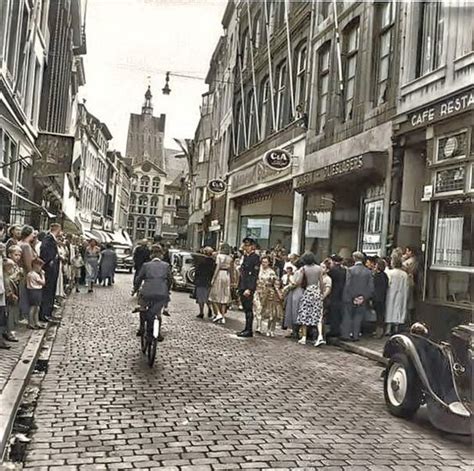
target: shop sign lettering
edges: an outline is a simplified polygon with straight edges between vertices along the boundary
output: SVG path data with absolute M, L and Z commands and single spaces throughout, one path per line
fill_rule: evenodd
M 455 113 L 467 110 L 474 106 L 474 91 L 469 91 L 436 104 L 431 107 L 424 109 L 408 115 L 410 124 L 413 127 L 423 126 L 437 120 L 451 115 Z
M 224 193 L 226 190 L 227 186 L 225 182 L 221 179 L 213 179 L 208 182 L 208 190 L 212 193 L 216 195 L 220 195 Z
M 291 154 L 285 150 L 281 149 L 272 149 L 264 154 L 263 161 L 266 165 L 275 170 L 280 171 L 287 169 L 291 164 Z
M 235 192 L 247 187 L 255 185 L 278 178 L 285 174 L 289 173 L 291 166 L 279 171 L 277 171 L 260 161 L 249 167 L 238 172 L 232 176 L 231 185 L 232 191 Z

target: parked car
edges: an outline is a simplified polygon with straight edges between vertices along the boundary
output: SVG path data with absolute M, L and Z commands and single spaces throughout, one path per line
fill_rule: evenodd
M 172 263 L 173 282 L 172 289 L 175 290 L 179 290 L 194 291 L 194 281 L 196 265 L 196 260 L 203 256 L 202 254 L 183 251 L 174 251 L 170 254 Z
M 131 274 L 134 264 L 133 262 L 132 247 L 128 245 L 116 244 L 112 243 L 113 246 L 117 255 L 117 270 L 126 270 Z
M 390 360 L 384 374 L 384 395 L 388 410 L 395 416 L 409 418 L 413 416 L 422 404 L 426 404 L 429 418 L 435 427 L 448 433 L 468 435 L 472 433 L 472 400 L 473 344 L 474 324 L 457 326 L 452 331 L 448 342 L 435 343 L 429 339 L 426 327 L 418 323 L 413 325 L 409 334 L 398 334 L 391 337 L 384 347 L 384 356 Z

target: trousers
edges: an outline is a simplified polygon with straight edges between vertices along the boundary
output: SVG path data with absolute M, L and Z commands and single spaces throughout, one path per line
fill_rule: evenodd
M 239 293 L 241 302 L 245 315 L 245 326 L 244 331 L 251 332 L 253 331 L 253 321 L 254 317 L 253 310 L 253 300 L 254 296 L 253 293 L 249 296 L 244 296 L 243 294 L 244 290 Z
M 356 306 L 347 303 L 344 310 L 342 323 L 341 326 L 341 337 L 345 339 L 351 339 L 358 340 L 360 335 L 361 330 L 361 326 L 366 310 L 366 305 Z
M 153 336 L 153 326 L 156 313 L 161 323 L 161 312 L 164 306 L 167 304 L 166 301 L 161 300 L 157 300 L 144 298 L 144 302 L 149 308 L 145 311 L 140 311 L 140 332 L 144 332 L 145 328 L 148 336 Z

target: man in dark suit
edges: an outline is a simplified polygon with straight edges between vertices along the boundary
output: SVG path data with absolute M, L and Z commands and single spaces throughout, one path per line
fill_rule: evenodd
M 344 301 L 343 303 L 343 295 L 346 279 L 346 270 L 342 265 L 342 257 L 334 253 L 331 257 L 331 267 L 328 274 L 332 281 L 332 288 L 329 297 L 329 311 L 328 322 L 330 326 L 330 330 L 327 336 L 335 337 L 339 337 L 340 335 L 341 322 L 343 317 Z
M 244 256 L 240 267 L 239 292 L 240 298 L 245 314 L 246 323 L 244 330 L 237 334 L 240 337 L 253 337 L 253 299 L 256 288 L 260 264 L 260 257 L 255 253 L 256 247 L 255 240 L 248 237 L 243 240 L 244 248 Z
M 357 251 L 352 254 L 353 259 L 355 263 L 354 266 L 348 269 L 344 291 L 344 300 L 345 306 L 341 330 L 341 338 L 345 340 L 359 341 L 361 326 L 365 314 L 368 307 L 368 303 L 374 292 L 374 286 L 372 273 L 368 268 L 364 266 L 365 257 L 363 253 Z
M 42 290 L 42 297 L 40 313 L 40 320 L 47 322 L 52 321 L 52 315 L 60 266 L 57 239 L 61 233 L 61 225 L 56 223 L 51 224 L 49 233 L 45 236 L 41 244 L 40 253 L 40 257 L 44 263 L 43 269 L 45 273 L 45 285 Z

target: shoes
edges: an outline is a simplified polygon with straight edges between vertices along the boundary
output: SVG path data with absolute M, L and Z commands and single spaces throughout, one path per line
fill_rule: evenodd
M 306 343 L 306 337 L 302 337 L 298 342 L 298 344 L 305 345 Z
M 224 317 L 220 314 L 219 314 L 211 321 L 215 323 L 216 323 L 222 320 L 223 318 Z
M 326 343 L 326 341 L 324 339 L 320 338 L 315 341 L 314 346 L 317 347 L 321 345 L 325 345 Z
M 238 337 L 244 338 L 248 338 L 253 337 L 253 333 L 250 331 L 242 331 L 237 334 Z
M 167 309 L 163 309 L 162 315 L 169 317 L 170 317 L 169 311 Z
M 11 349 L 11 346 L 6 343 L 1 337 L 0 339 L 0 349 L 4 349 L 7 350 Z
M 9 333 L 3 333 L 2 335 L 4 339 L 10 342 L 18 342 L 19 340 L 13 334 Z
M 272 334 L 268 331 L 266 334 L 267 337 L 270 337 L 271 335 Z
M 157 339 L 158 342 L 160 342 L 164 341 L 164 338 L 160 333 Z
M 137 337 L 141 337 L 143 335 L 143 331 L 139 330 L 138 330 L 136 334 Z
M 196 317 L 196 318 L 203 319 L 204 317 L 204 315 L 202 314 L 198 314 Z
M 273 338 L 275 337 L 275 334 L 272 330 L 270 333 L 270 337 Z
M 141 312 L 146 310 L 147 309 L 141 306 L 137 306 L 132 310 L 132 314 L 133 313 Z
M 34 326 L 28 325 L 27 328 L 31 330 L 39 330 L 39 326 Z

